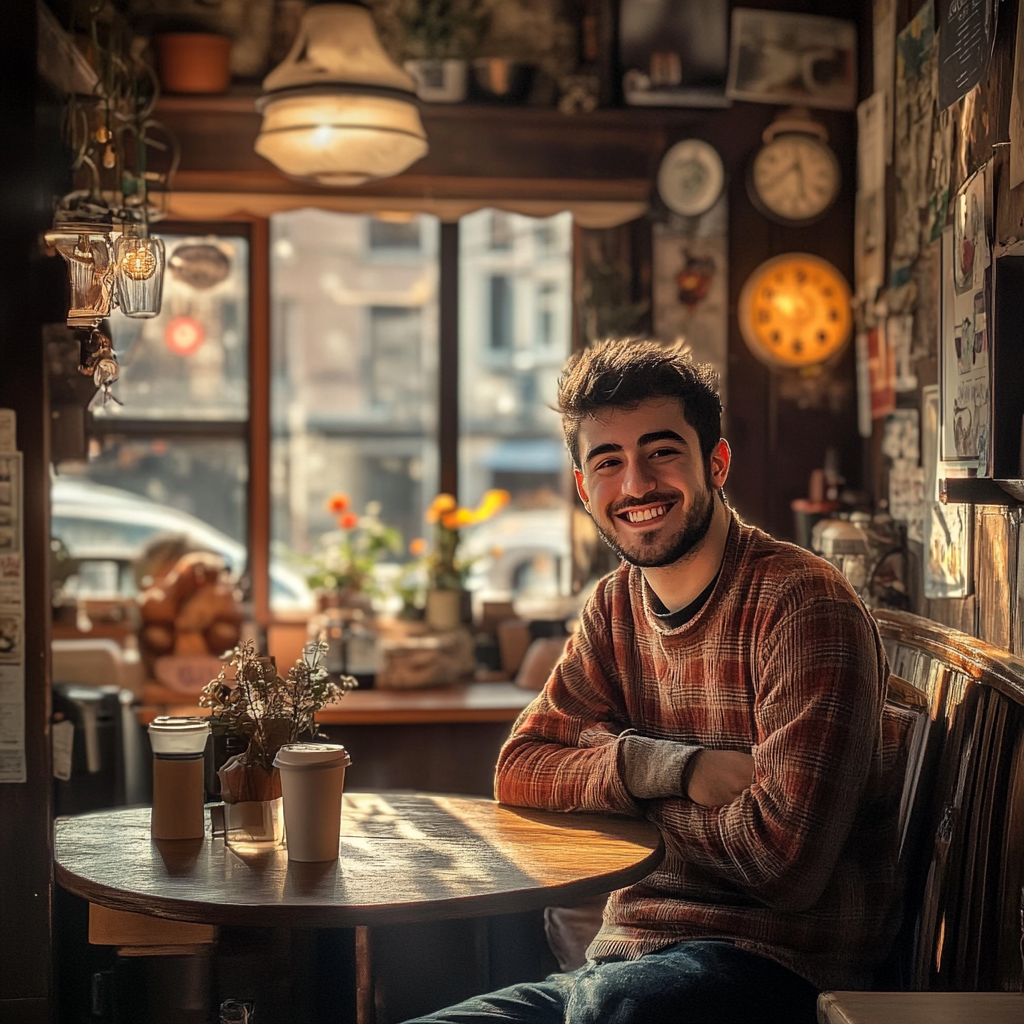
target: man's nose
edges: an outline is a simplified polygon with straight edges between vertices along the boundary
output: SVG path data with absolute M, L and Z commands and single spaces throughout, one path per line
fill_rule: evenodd
M 623 479 L 623 491 L 627 494 L 634 497 L 643 497 L 655 487 L 655 479 L 651 468 L 644 459 L 628 461 Z

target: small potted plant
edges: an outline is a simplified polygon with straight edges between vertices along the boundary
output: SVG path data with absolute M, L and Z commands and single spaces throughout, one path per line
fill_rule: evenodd
M 453 495 L 439 494 L 430 505 L 426 514 L 427 523 L 434 525 L 434 546 L 424 555 L 428 573 L 428 583 L 425 616 L 427 622 L 433 629 L 446 630 L 457 628 L 462 619 L 462 599 L 467 575 L 473 563 L 459 558 L 458 552 L 461 529 L 487 521 L 503 509 L 510 500 L 509 492 L 500 488 L 486 491 L 476 509 L 460 507 Z
M 482 0 L 406 0 L 399 13 L 403 33 L 406 58 L 404 65 L 416 83 L 417 94 L 421 99 L 432 102 L 457 103 L 465 99 L 467 88 L 467 60 L 487 27 L 489 16 Z
M 318 641 L 304 646 L 303 653 L 283 678 L 279 675 L 273 658 L 259 655 L 252 640 L 245 641 L 230 652 L 219 673 L 201 692 L 200 706 L 210 708 L 217 724 L 229 733 L 246 737 L 249 743 L 244 751 L 228 759 L 218 772 L 225 809 L 226 836 L 229 843 L 277 844 L 282 839 L 281 786 L 279 771 L 272 762 L 283 744 L 297 742 L 305 735 L 316 738 L 315 713 L 357 685 L 355 679 L 345 676 L 335 683 L 321 665 L 328 648 L 323 635 Z
M 326 507 L 336 518 L 336 529 L 321 536 L 318 551 L 307 561 L 306 576 L 308 584 L 318 595 L 322 610 L 329 608 L 357 608 L 365 612 L 371 611 L 370 599 L 378 594 L 378 583 L 375 571 L 377 564 L 388 555 L 401 553 L 402 538 L 399 530 L 383 523 L 380 518 L 381 508 L 379 502 L 368 502 L 362 516 L 351 510 L 349 496 L 337 492 L 329 498 Z

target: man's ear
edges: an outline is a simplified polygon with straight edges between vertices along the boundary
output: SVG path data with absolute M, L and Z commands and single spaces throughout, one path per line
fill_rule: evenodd
M 573 469 L 574 477 L 577 491 L 583 503 L 589 511 L 589 499 L 583 478 L 582 472 L 577 469 Z
M 723 487 L 727 479 L 731 463 L 731 450 L 726 440 L 722 437 L 716 445 L 711 454 L 709 460 L 710 477 L 712 486 L 719 490 Z

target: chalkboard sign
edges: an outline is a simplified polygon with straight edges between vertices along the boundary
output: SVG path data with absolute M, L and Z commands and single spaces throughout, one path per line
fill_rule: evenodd
M 937 6 L 939 18 L 939 107 L 946 109 L 976 86 L 986 74 L 991 56 L 995 37 L 998 6 L 998 0 L 938 0 Z

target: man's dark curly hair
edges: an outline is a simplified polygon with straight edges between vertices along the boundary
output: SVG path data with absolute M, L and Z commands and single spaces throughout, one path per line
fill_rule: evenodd
M 576 468 L 581 469 L 578 435 L 579 425 L 584 418 L 604 408 L 634 408 L 648 398 L 678 398 L 681 402 L 685 420 L 696 431 L 705 464 L 720 439 L 722 406 L 718 391 L 718 376 L 708 364 L 695 364 L 680 344 L 666 346 L 654 341 L 630 339 L 602 341 L 571 356 L 559 377 L 557 409 L 561 413 L 566 445 Z

